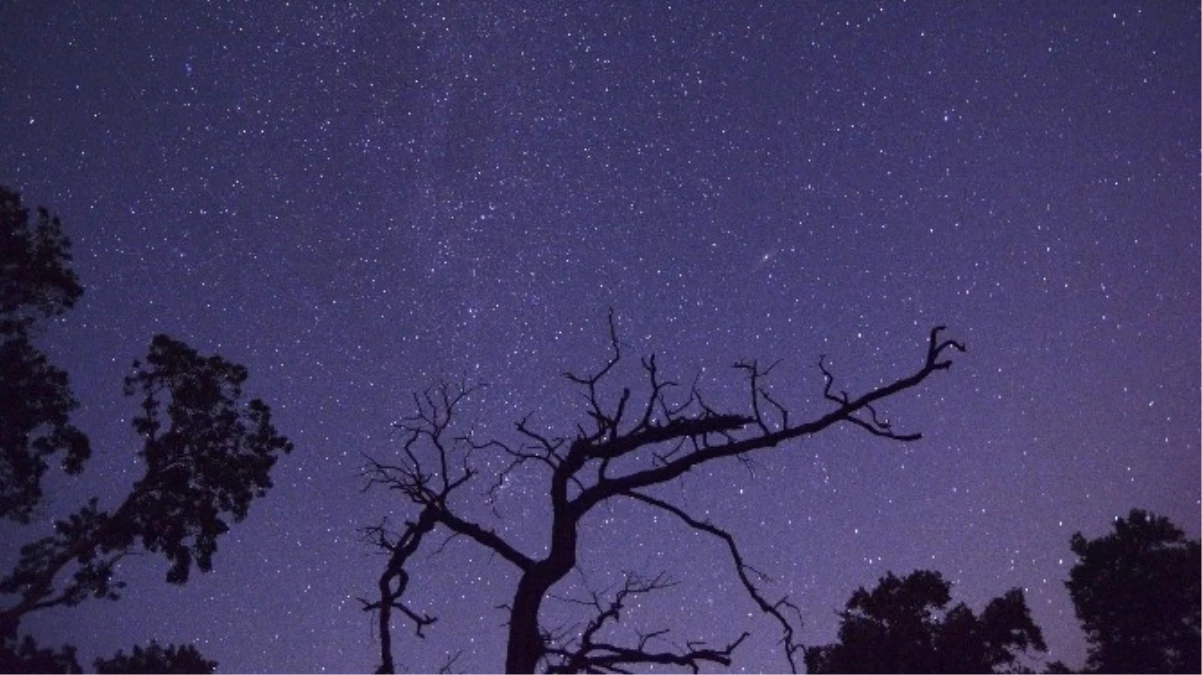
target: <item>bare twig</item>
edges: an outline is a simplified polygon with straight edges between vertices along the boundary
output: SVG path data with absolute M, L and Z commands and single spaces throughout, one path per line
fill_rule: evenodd
M 723 540 L 727 546 L 737 574 L 748 594 L 757 605 L 761 611 L 773 618 L 781 627 L 784 650 L 792 672 L 798 672 L 795 654 L 802 649 L 802 645 L 796 643 L 794 627 L 784 615 L 786 609 L 796 616 L 799 626 L 802 620 L 799 608 L 786 597 L 769 604 L 749 577 L 749 572 L 762 580 L 766 580 L 766 575 L 747 564 L 744 560 L 732 535 L 711 523 L 697 520 L 676 506 L 662 500 L 641 493 L 630 491 L 626 496 L 672 514 L 692 528 L 715 536 Z

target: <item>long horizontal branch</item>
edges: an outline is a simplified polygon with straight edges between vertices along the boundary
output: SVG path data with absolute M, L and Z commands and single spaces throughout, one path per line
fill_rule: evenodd
M 593 643 L 590 647 L 591 654 L 580 658 L 582 669 L 586 672 L 627 672 L 624 667 L 635 665 L 657 664 L 683 666 L 687 667 L 694 673 L 698 673 L 703 662 L 715 663 L 724 666 L 731 666 L 731 655 L 750 634 L 744 632 L 738 639 L 720 649 L 708 648 L 699 648 L 680 653 L 647 651 L 645 647 L 633 648 L 603 643 Z M 547 652 L 567 656 L 559 650 L 552 649 Z
M 814 420 L 776 431 L 718 445 L 699 448 L 695 451 L 654 467 L 623 476 L 604 479 L 580 493 L 571 505 L 579 517 L 601 501 L 625 492 L 670 481 L 701 464 L 718 459 L 739 456 L 761 449 L 773 447 L 790 440 L 819 433 L 837 423 L 850 420 L 854 414 L 869 407 L 876 402 L 918 385 L 934 372 L 950 368 L 951 360 L 940 360 L 940 355 L 948 348 L 965 351 L 963 344 L 953 340 L 939 341 L 938 334 L 945 327 L 939 326 L 932 330 L 926 361 L 921 369 L 911 375 L 875 389 L 854 399 L 849 398 L 836 409 Z M 896 440 L 918 440 L 922 434 L 913 434 Z
M 710 415 L 695 419 L 674 419 L 665 424 L 646 423 L 636 432 L 620 436 L 600 444 L 587 444 L 587 449 L 582 451 L 590 458 L 610 459 L 619 457 L 640 447 L 679 438 L 685 438 L 738 430 L 755 419 L 750 417 L 730 414 L 732 415 Z

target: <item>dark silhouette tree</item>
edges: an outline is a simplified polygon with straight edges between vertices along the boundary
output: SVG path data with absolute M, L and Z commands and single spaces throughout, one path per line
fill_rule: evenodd
M 11 571 L 0 577 L 0 671 L 78 669 L 72 648 L 57 652 L 38 647 L 31 637 L 18 638 L 19 622 L 30 613 L 57 606 L 75 606 L 90 597 L 117 599 L 126 583 L 113 577 L 116 565 L 124 556 L 143 552 L 163 555 L 169 562 L 167 582 L 185 584 L 193 567 L 210 571 L 219 536 L 246 517 L 251 501 L 271 488 L 270 471 L 281 453 L 291 452 L 292 445 L 272 424 L 270 407 L 259 399 L 243 402 L 242 388 L 248 370 L 217 356 L 203 356 L 185 344 L 164 335 L 156 335 L 144 362 L 134 362 L 134 372 L 125 379 L 125 395 L 140 398 L 140 413 L 133 418 L 144 473 L 117 507 L 107 511 L 95 496 L 69 517 L 55 522 L 53 533 L 24 544 Z M 68 421 L 76 404 L 65 373 L 51 365 L 31 342 L 38 321 L 68 310 L 83 290 L 68 267 L 70 245 L 57 218 L 41 208 L 33 229 L 16 193 L 0 188 L 3 230 L 0 234 L 0 359 L 0 516 L 27 524 L 42 496 L 41 479 L 48 469 L 47 458 L 61 452 L 65 471 L 79 473 L 89 453 L 87 438 Z
M 949 351 L 965 351 L 961 343 L 940 338 L 941 326 L 931 331 L 923 361 L 912 373 L 855 396 L 834 389 L 834 377 L 822 358 L 817 364 L 826 381 L 823 394 L 830 408 L 813 419 L 797 422 L 766 383 L 771 370 L 754 362 L 735 364 L 747 379 L 747 408 L 740 412 L 723 412 L 710 407 L 695 386 L 676 397 L 679 386 L 661 375 L 654 356 L 642 359 L 647 391 L 638 397 L 625 387 L 611 404 L 603 400 L 623 353 L 611 313 L 608 332 L 613 356 L 594 374 L 565 376 L 584 390 L 587 422 L 568 436 L 554 436 L 537 430 L 528 417 L 516 424 L 517 443 L 497 440 L 482 442 L 451 430 L 459 408 L 475 387 L 445 385 L 414 396 L 415 412 L 395 425 L 403 439 L 398 459 L 391 462 L 370 459 L 365 471 L 370 484 L 394 490 L 414 504 L 417 514 L 396 532 L 384 522 L 366 531 L 371 541 L 389 555 L 374 599 L 362 601 L 366 610 L 377 612 L 382 672 L 393 672 L 391 621 L 396 614 L 411 622 L 420 637 L 437 619 L 405 604 L 404 596 L 412 580 L 407 565 L 428 535 L 438 529 L 475 543 L 516 568 L 519 576 L 509 611 L 506 671 L 533 672 L 540 667 L 555 672 L 620 672 L 643 665 L 669 664 L 697 670 L 704 663 L 727 665 L 746 632 L 719 648 L 694 642 L 666 651 L 657 651 L 666 630 L 644 632 L 635 644 L 617 644 L 606 636 L 620 620 L 623 603 L 632 596 L 651 593 L 670 584 L 668 578 L 631 576 L 616 595 L 605 600 L 598 595 L 578 602 L 593 613 L 580 632 L 549 631 L 539 623 L 540 610 L 551 589 L 578 565 L 580 525 L 589 512 L 610 500 L 625 499 L 672 518 L 682 526 L 717 539 L 727 548 L 735 575 L 756 605 L 780 626 L 785 654 L 794 672 L 799 648 L 794 638 L 797 610 L 787 597 L 769 601 L 756 584 L 763 578 L 743 557 L 734 537 L 719 525 L 695 518 L 683 509 L 650 494 L 646 489 L 675 481 L 687 472 L 728 459 L 748 461 L 751 454 L 822 432 L 844 422 L 876 436 L 897 441 L 914 441 L 922 435 L 897 431 L 880 414 L 876 406 L 951 366 Z M 549 483 L 546 519 L 551 547 L 540 557 L 524 552 L 496 532 L 464 516 L 461 506 L 451 502 L 478 473 L 472 458 L 479 453 L 499 453 L 509 463 L 496 477 L 491 494 L 514 472 L 532 467 L 545 472 Z
M 978 673 L 1009 672 L 1022 667 L 1017 658 L 1029 650 L 1047 651 L 1042 633 L 1031 617 L 1022 591 L 1016 588 L 991 601 L 979 617 L 962 602 L 949 609 L 951 585 L 938 572 L 919 570 L 900 578 L 889 572 L 871 592 L 861 588 L 854 592 L 840 616 L 839 642 L 805 649 L 805 662 L 808 673 Z
M 129 656 L 120 651 L 111 659 L 98 659 L 93 662 L 97 673 L 103 675 L 134 674 L 200 674 L 205 675 L 214 673 L 218 663 L 204 658 L 196 648 L 190 645 L 179 647 L 171 645 L 165 648 L 152 640 L 146 650 L 136 645 Z
M 1126 518 L 1117 518 L 1111 534 L 1090 541 L 1077 531 L 1070 540 L 1071 550 L 1079 557 L 1066 583 L 1090 645 L 1086 670 L 1096 672 L 1202 673 L 1200 626 L 1200 578 L 1202 567 L 1199 542 L 1187 540 L 1183 532 L 1166 519 L 1134 508 Z
M 1049 675 L 1071 675 L 1077 672 L 1068 667 L 1065 663 L 1059 660 L 1055 660 L 1046 664 L 1043 672 Z
M 62 467 L 69 473 L 79 473 L 90 453 L 87 437 L 69 421 L 69 414 L 79 405 L 71 392 L 67 374 L 56 367 L 31 343 L 39 323 L 69 310 L 84 291 L 69 266 L 71 241 L 63 234 L 61 221 L 40 207 L 33 223 L 18 194 L 0 186 L 0 518 L 28 524 L 33 509 L 42 497 L 41 480 L 48 468 L 47 459 L 60 453 Z
M 67 645 L 56 651 L 52 649 L 39 647 L 34 639 L 27 635 L 17 643 L 15 636 L 0 636 L 0 672 L 7 673 L 81 673 L 82 669 L 76 659 L 76 650 L 74 646 Z

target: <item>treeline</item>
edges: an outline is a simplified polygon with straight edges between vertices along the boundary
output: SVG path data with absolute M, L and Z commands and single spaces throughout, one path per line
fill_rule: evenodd
M 1078 558 L 1066 583 L 1089 645 L 1087 661 L 1081 673 L 1202 673 L 1199 630 L 1202 565 L 1198 541 L 1191 541 L 1167 519 L 1134 509 L 1124 518 L 1117 518 L 1110 534 L 1091 540 L 1076 532 L 1069 545 Z M 1040 627 L 1033 622 L 1022 591 L 1016 588 L 991 601 L 979 616 L 962 603 L 949 607 L 951 586 L 938 572 L 919 570 L 900 578 L 888 573 L 871 592 L 861 587 L 851 597 L 842 613 L 837 643 L 805 649 L 805 665 L 809 673 L 961 673 L 1021 672 L 1029 666 L 1028 658 L 1047 649 Z M 1072 672 L 1066 664 L 1056 661 L 1047 665 L 1048 673 Z

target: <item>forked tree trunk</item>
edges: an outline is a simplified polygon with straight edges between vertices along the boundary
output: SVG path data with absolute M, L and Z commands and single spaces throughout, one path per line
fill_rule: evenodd
M 511 612 L 506 661 L 506 673 L 534 673 L 545 652 L 545 647 L 539 624 L 539 614 L 542 601 L 550 589 L 570 572 L 577 563 L 576 552 L 578 515 L 570 512 L 563 498 L 553 500 L 556 506 L 552 530 L 552 540 L 549 555 L 535 564 L 523 573 L 517 587 Z

